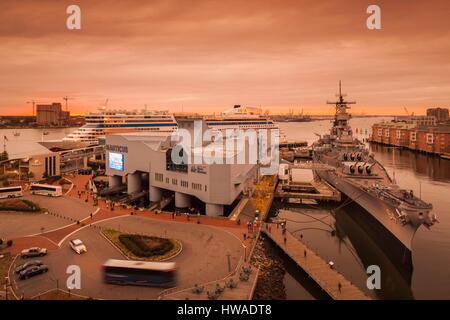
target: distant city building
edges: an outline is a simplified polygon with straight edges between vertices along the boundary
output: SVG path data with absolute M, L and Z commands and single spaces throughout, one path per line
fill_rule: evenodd
M 434 116 L 436 119 L 437 123 L 447 123 L 449 120 L 449 110 L 446 108 L 431 108 L 427 109 L 427 116 Z
M 60 126 L 65 125 L 69 122 L 70 116 L 70 111 L 63 111 L 61 103 L 53 103 L 46 105 L 40 104 L 36 106 L 36 121 L 38 125 L 47 125 Z
M 423 115 L 416 115 L 418 116 L 413 115 L 409 115 L 407 116 L 397 116 L 394 118 L 394 122 L 403 122 L 409 124 L 414 124 L 418 126 L 435 126 L 437 122 L 435 116 Z

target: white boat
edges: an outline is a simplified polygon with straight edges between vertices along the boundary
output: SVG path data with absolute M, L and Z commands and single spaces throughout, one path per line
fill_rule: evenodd
M 257 131 L 262 130 L 279 130 L 279 138 L 281 143 L 286 140 L 285 136 L 280 129 L 278 123 L 274 121 L 267 115 L 262 115 L 261 109 L 257 108 L 244 107 L 240 105 L 236 105 L 231 109 L 222 112 L 219 116 L 206 117 L 205 121 L 210 128 L 224 131 L 228 129 L 238 129 L 245 130 L 252 129 Z
M 99 138 L 103 138 L 108 134 L 132 132 L 147 132 L 151 133 L 156 132 L 172 132 L 176 130 L 178 126 L 173 115 L 165 111 L 148 111 L 144 110 L 140 111 L 118 110 L 106 110 L 106 108 L 100 108 L 99 112 L 86 114 L 85 118 L 86 124 L 63 138 L 63 141 L 85 142 L 95 144 L 97 144 Z

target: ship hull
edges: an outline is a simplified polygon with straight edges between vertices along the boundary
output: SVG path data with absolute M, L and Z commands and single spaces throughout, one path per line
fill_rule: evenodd
M 329 183 L 342 193 L 359 205 L 373 220 L 371 224 L 375 235 L 378 237 L 377 241 L 384 247 L 392 246 L 392 242 L 395 241 L 401 245 L 397 248 L 397 246 L 392 247 L 400 256 L 402 260 L 407 259 L 412 249 L 412 241 L 419 226 L 414 226 L 410 224 L 404 225 L 393 217 L 395 214 L 395 208 L 383 202 L 336 175 L 327 171 L 318 171 L 317 174 L 323 179 Z

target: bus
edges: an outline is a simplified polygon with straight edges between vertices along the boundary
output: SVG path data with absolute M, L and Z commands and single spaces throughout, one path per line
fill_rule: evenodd
M 103 272 L 104 282 L 110 284 L 131 285 L 157 287 L 176 287 L 176 264 L 172 262 L 148 262 L 140 261 L 122 260 L 108 259 L 103 266 Z
M 30 192 L 31 194 L 51 196 L 56 197 L 62 196 L 62 187 L 53 185 L 41 184 L 32 183 L 30 186 Z
M 0 188 L 0 198 L 9 198 L 22 197 L 23 195 L 23 191 L 21 186 L 13 186 L 15 187 L 10 187 Z

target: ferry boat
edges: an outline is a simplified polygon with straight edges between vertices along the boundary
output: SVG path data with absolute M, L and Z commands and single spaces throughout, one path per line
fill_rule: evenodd
M 110 134 L 130 132 L 165 132 L 169 133 L 175 131 L 178 127 L 174 116 L 167 111 L 149 111 L 143 110 L 139 111 L 135 110 L 131 111 L 127 110 L 108 110 L 100 107 L 99 112 L 86 114 L 85 118 L 86 124 L 63 138 L 63 141 L 85 142 L 93 144 L 97 144 L 99 138 L 105 138 L 106 134 Z

